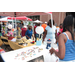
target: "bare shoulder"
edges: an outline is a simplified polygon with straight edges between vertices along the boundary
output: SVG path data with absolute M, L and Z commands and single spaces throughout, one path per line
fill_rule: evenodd
M 64 40 L 65 44 L 67 40 L 66 36 L 62 33 L 62 34 L 59 35 L 58 39 L 60 40 Z
M 59 38 L 63 38 L 64 40 L 65 36 L 63 33 L 59 35 Z

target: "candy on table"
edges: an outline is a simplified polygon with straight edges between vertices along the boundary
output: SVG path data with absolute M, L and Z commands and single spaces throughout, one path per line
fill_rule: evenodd
M 24 56 L 23 58 L 22 56 L 22 60 L 25 60 Z
M 30 54 L 30 57 L 32 57 L 32 54 Z
M 18 53 L 17 56 L 15 57 L 18 57 Z
M 40 50 L 37 51 L 40 52 Z
M 43 50 L 43 48 L 40 49 Z
M 33 52 L 34 53 L 35 53 L 34 49 Z
M 20 60 L 20 58 L 17 59 Z
M 37 54 L 32 54 L 35 55 Z
M 24 55 L 24 52 L 21 52 L 21 55 Z
M 26 53 L 26 52 L 27 51 L 23 52 Z
M 16 59 L 20 60 L 20 58 L 16 58 L 16 57 L 23 56 L 22 59 L 23 60 L 25 60 L 25 58 L 32 57 L 34 55 L 36 55 L 36 51 L 39 52 L 44 49 L 42 48 L 36 47 L 32 47 L 34 48 L 24 51 L 23 51 L 15 56 L 15 60 Z
M 40 47 L 36 47 L 36 49 L 38 48 Z
M 18 58 L 13 58 L 16 59 Z
M 3 53 L 5 53 L 4 48 L 3 50 L 0 46 L 0 54 Z
M 27 58 L 27 56 L 24 57 Z
M 35 49 L 35 47 L 32 48 Z
M 20 53 L 18 53 L 18 56 L 20 56 Z

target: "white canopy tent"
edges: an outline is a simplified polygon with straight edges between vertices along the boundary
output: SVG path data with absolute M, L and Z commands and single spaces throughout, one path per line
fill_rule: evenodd
M 37 21 L 32 21 L 35 23 L 42 23 L 42 21 L 36 20 Z
M 9 18 L 7 17 L 3 17 L 5 18 L 1 18 L 0 21 L 13 21 L 6 18 Z

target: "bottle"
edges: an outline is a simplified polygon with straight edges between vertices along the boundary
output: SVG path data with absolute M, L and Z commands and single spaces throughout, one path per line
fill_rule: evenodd
M 48 38 L 47 43 L 46 49 L 50 49 L 48 48 L 51 47 L 51 40 L 49 39 Z

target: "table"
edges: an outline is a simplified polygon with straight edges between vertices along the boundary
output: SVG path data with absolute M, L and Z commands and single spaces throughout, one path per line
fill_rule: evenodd
M 0 40 L 0 45 L 1 47 L 3 43 L 1 39 Z
M 1 54 L 3 58 L 6 62 L 15 62 L 16 61 L 21 62 L 19 61 L 27 62 L 34 59 L 43 55 L 44 59 L 44 62 L 52 62 L 50 61 L 55 62 L 57 58 L 53 53 L 52 57 L 49 52 L 50 51 L 46 49 L 46 45 L 41 44 L 43 45 L 39 46 L 36 46 L 36 45 L 24 48 L 13 51 L 8 52 L 4 53 Z M 15 55 L 18 53 L 20 53 L 27 50 L 28 49 L 30 49 L 34 47 L 44 48 L 43 49 L 41 52 L 38 53 L 37 51 L 36 55 L 35 55 L 31 57 L 25 58 L 25 60 L 18 60 L 20 59 L 15 60 Z M 55 49 L 57 49 L 56 47 Z M 52 60 L 52 58 L 53 58 L 53 59 Z
M 16 42 L 14 42 L 10 40 L 7 39 L 9 38 L 1 36 L 1 38 L 8 40 L 8 42 L 4 42 L 4 44 L 9 45 L 10 45 L 10 47 L 14 50 L 27 47 L 35 45 L 37 43 L 32 44 L 30 43 L 29 42 L 27 46 L 20 45 Z M 22 39 L 22 38 L 21 37 L 21 39 Z M 1 40 L 0 39 L 0 41 L 1 41 Z M 1 44 L 2 46 L 2 43 Z
M 29 42 L 27 46 L 20 45 L 16 42 L 14 42 L 10 40 L 8 40 L 8 42 L 10 46 L 13 50 L 17 50 L 18 49 L 27 47 L 35 45 L 37 43 L 32 44 L 30 43 Z
M 1 36 L 1 40 L 2 39 L 8 40 L 8 37 Z M 3 41 L 1 42 L 7 45 L 9 45 L 9 43 L 7 42 Z
M 21 61 L 23 60 L 16 60 L 14 59 L 16 54 L 20 53 L 29 49 L 33 48 L 34 47 L 39 47 L 35 45 L 33 46 L 32 46 L 20 49 L 17 50 L 4 53 L 1 54 L 5 61 L 8 62 Z M 26 59 L 22 61 L 26 62 L 29 61 L 38 57 L 42 56 L 44 53 L 44 51 L 40 51 L 42 52 L 36 54 L 35 56 L 26 58 Z M 43 46 L 40 46 L 41 49 Z

